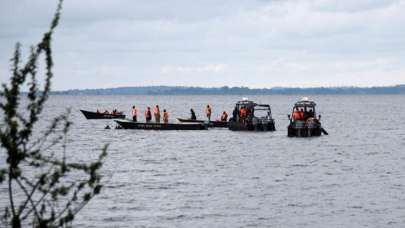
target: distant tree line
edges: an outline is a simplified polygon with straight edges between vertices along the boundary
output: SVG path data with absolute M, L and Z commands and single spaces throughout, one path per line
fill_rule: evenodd
M 209 88 L 201 87 L 165 86 L 124 87 L 99 89 L 89 89 L 60 91 L 52 92 L 55 95 L 283 95 L 306 94 L 314 95 L 321 94 L 398 94 L 405 94 L 405 85 L 396 85 L 398 86 L 374 87 L 325 87 L 303 88 L 289 88 L 285 87 L 263 88 L 233 87 L 223 86 L 225 87 L 213 87 Z

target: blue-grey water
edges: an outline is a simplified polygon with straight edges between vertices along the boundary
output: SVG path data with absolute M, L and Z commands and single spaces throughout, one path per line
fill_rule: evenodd
M 145 107 L 157 104 L 168 110 L 172 121 L 177 117 L 187 117 L 189 108 L 194 108 L 201 118 L 205 104 L 212 104 L 215 117 L 223 110 L 231 112 L 234 104 L 242 96 L 54 96 L 49 101 L 45 119 L 64 111 L 67 106 L 72 108 L 71 120 L 74 124 L 69 134 L 68 150 L 80 161 L 96 157 L 104 143 L 110 144 L 108 155 L 103 170 L 105 188 L 80 214 L 73 225 L 80 227 L 405 227 L 405 96 L 372 95 L 356 96 L 311 96 L 318 103 L 317 110 L 322 116 L 321 122 L 330 135 L 313 138 L 288 138 L 286 128 L 289 122 L 287 116 L 293 105 L 301 96 L 248 96 L 254 101 L 271 104 L 277 131 L 264 133 L 232 132 L 226 129 L 211 129 L 207 131 L 179 131 L 105 130 L 105 125 L 114 123 L 109 120 L 86 120 L 78 109 L 96 110 L 117 108 L 129 114 L 133 104 L 143 112 Z

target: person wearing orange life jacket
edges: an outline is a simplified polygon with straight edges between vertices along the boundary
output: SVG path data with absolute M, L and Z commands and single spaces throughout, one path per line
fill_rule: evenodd
M 145 118 L 146 122 L 150 123 L 148 122 L 150 122 L 152 118 L 152 114 L 150 108 L 151 107 L 147 107 L 147 110 L 145 112 Z
M 169 121 L 169 114 L 166 110 L 165 108 L 163 111 L 163 121 L 166 125 Z
M 293 120 L 303 120 L 304 118 L 304 113 L 302 109 L 300 111 L 297 107 L 294 111 L 292 117 L 293 115 Z
M 205 111 L 206 115 L 208 119 L 209 122 L 211 119 L 212 110 L 210 106 L 211 105 L 207 105 Z
M 154 109 L 154 113 L 155 121 L 156 123 L 160 123 L 161 114 L 160 113 L 159 105 L 156 105 Z
M 137 122 L 137 119 L 138 111 L 134 105 L 132 108 L 132 120 L 135 122 Z
M 228 119 L 228 115 L 224 110 L 223 112 L 220 119 L 222 119 L 220 120 L 226 122 Z
M 300 118 L 300 114 L 298 109 L 294 109 L 293 114 L 292 112 L 292 116 L 293 120 L 299 120 Z
M 247 116 L 247 111 L 246 107 L 241 107 L 240 112 L 239 110 L 240 114 L 239 115 L 242 122 L 245 122 L 245 120 Z
M 300 118 L 300 120 L 305 120 L 305 115 L 304 110 L 302 107 L 299 112 Z
M 247 114 L 247 109 L 245 107 L 241 107 L 240 112 L 240 117 L 245 118 Z

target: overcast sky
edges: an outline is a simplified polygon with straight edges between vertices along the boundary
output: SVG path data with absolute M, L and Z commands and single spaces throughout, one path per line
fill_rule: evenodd
M 364 86 L 405 84 L 405 0 L 65 0 L 60 24 L 54 37 L 55 73 L 53 88 L 58 90 L 78 88 L 100 88 L 126 86 L 161 85 L 206 86 L 238 86 L 261 87 L 288 86 Z M 0 82 L 8 81 L 10 60 L 15 42 L 20 41 L 25 49 L 36 42 L 47 28 L 56 7 L 56 0 L 0 0 Z

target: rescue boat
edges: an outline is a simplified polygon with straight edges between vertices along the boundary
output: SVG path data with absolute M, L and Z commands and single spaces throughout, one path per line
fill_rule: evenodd
M 306 96 L 299 101 L 295 103 L 292 111 L 292 115 L 288 115 L 290 122 L 288 129 L 288 137 L 305 137 L 320 136 L 323 134 L 328 135 L 325 129 L 323 129 L 320 121 L 321 115 L 317 117 L 315 108 L 316 102 L 309 100 Z
M 258 104 L 245 98 L 236 103 L 233 113 L 232 117 L 229 121 L 229 130 L 236 131 L 275 131 L 275 122 L 273 118 L 272 119 L 272 114 L 270 105 L 266 104 Z M 242 108 L 245 111 L 241 112 Z

